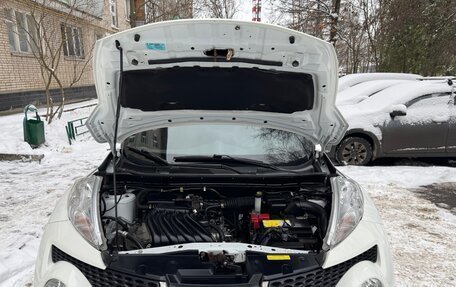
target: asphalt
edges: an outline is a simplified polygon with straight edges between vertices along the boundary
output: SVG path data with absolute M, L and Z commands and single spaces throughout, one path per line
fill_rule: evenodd
M 423 186 L 410 190 L 420 197 L 433 203 L 437 206 L 449 210 L 452 214 L 456 215 L 456 178 L 454 182 L 436 183 L 431 185 Z M 387 166 L 400 166 L 404 165 L 413 166 L 441 166 L 456 167 L 456 158 L 417 158 L 413 159 L 407 158 L 382 158 L 371 163 L 368 165 Z
M 404 165 L 409 166 L 441 166 L 456 167 L 456 158 L 434 158 L 430 157 L 428 158 L 384 158 L 378 159 L 370 163 L 369 165 L 380 166 L 400 166 Z
M 437 206 L 448 210 L 456 216 L 456 182 L 447 182 L 445 183 L 438 183 L 426 186 L 421 187 L 416 189 L 412 189 L 418 196 L 422 198 L 432 202 Z
M 411 190 L 419 197 L 429 201 L 433 203 L 437 206 L 448 210 L 456 216 L 456 182 L 446 182 L 444 183 L 436 183 L 431 185 L 423 186 Z M 414 166 L 441 166 L 456 167 L 456 158 L 418 158 L 414 159 L 404 158 L 387 158 L 376 160 L 372 165 L 391 166 L 405 165 Z

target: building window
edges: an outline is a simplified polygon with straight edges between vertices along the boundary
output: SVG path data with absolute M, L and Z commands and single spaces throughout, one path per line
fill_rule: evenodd
M 110 8 L 111 20 L 112 26 L 117 28 L 118 26 L 117 9 L 117 5 L 116 0 L 109 0 Z
M 130 21 L 131 15 L 131 0 L 125 0 L 125 13 L 126 17 L 125 15 L 126 20 Z
M 159 146 L 158 141 L 158 137 L 156 133 L 154 131 L 153 136 L 153 147 L 155 147 L 155 148 Z
M 146 144 L 147 142 L 147 132 L 145 131 L 141 133 L 141 143 Z
M 31 15 L 5 8 L 4 10 L 6 26 L 7 28 L 10 51 L 15 52 L 31 53 L 31 52 L 35 51 L 38 44 L 38 29 L 35 21 Z
M 84 56 L 84 51 L 82 37 L 82 33 L 81 28 L 68 25 L 61 23 L 61 29 L 62 39 L 64 40 L 63 47 L 65 56 L 83 58 Z

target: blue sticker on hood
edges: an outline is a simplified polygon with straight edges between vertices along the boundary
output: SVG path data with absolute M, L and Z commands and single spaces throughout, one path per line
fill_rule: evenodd
M 149 50 L 157 50 L 162 51 L 166 50 L 166 47 L 164 43 L 146 43 L 146 48 Z

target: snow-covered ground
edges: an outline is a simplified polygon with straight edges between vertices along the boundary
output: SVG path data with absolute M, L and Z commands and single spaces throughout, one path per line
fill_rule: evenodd
M 14 162 L 0 161 L 0 240 L 2 247 L 0 251 L 0 287 L 22 286 L 31 282 L 36 254 L 43 228 L 57 201 L 63 193 L 73 182 L 75 178 L 86 175 L 98 166 L 108 153 L 108 145 L 96 143 L 89 134 L 83 134 L 74 145 L 69 145 L 65 129 L 67 121 L 88 116 L 93 107 L 63 113 L 62 118 L 45 127 L 46 144 L 38 149 L 32 150 L 28 144 L 23 142 L 22 125 L 23 114 L 12 115 L 0 117 L 0 153 L 45 154 L 41 164 L 37 162 Z M 92 101 L 72 105 L 67 107 L 88 105 L 96 102 Z
M 0 286 L 18 286 L 31 285 L 34 263 L 43 228 L 58 199 L 77 177 L 87 174 L 99 165 L 108 152 L 108 145 L 96 143 L 88 134 L 81 136 L 73 145 L 69 145 L 66 137 L 65 126 L 67 121 L 87 116 L 93 107 L 63 113 L 63 119 L 46 126 L 46 145 L 34 150 L 22 141 L 22 114 L 0 117 L 0 153 L 22 153 L 45 154 L 41 164 L 34 162 L 0 162 L 0 240 L 2 247 L 0 251 Z M 382 166 L 378 167 L 341 167 L 342 171 L 362 184 L 372 197 L 382 215 L 394 255 L 397 286 L 456 286 L 456 240 L 456 211 L 443 209 L 417 195 L 413 190 L 420 186 L 443 182 L 453 182 L 456 188 L 456 168 L 444 167 Z M 93 103 L 93 101 L 73 105 L 81 106 Z
M 431 202 L 418 196 L 414 191 L 420 186 L 426 186 L 433 183 L 452 182 L 452 186 L 456 191 L 456 168 L 429 166 L 425 167 L 405 166 L 380 166 L 376 167 L 339 167 L 342 172 L 359 182 L 369 193 L 381 215 L 392 249 L 397 286 L 456 286 L 456 210 L 442 209 Z

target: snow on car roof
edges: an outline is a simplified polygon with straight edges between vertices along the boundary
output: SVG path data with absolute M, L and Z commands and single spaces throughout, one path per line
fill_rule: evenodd
M 355 105 L 347 105 L 338 107 L 341 112 L 349 124 L 349 129 L 361 129 L 376 135 L 378 139 L 382 139 L 383 135 L 379 126 L 390 119 L 389 113 L 394 109 L 398 108 L 397 104 L 405 104 L 411 100 L 421 96 L 437 93 L 446 93 L 451 92 L 452 87 L 447 84 L 447 81 L 411 81 L 406 83 L 394 85 L 383 90 Z M 426 112 L 430 115 L 435 115 L 439 113 L 430 106 Z
M 416 81 L 400 84 L 394 85 L 383 90 L 356 105 L 356 110 L 370 110 L 374 111 L 379 110 L 383 110 L 390 107 L 395 104 L 404 104 L 418 96 L 435 93 L 440 93 L 451 92 L 451 86 L 448 85 L 446 81 Z
M 340 106 L 343 105 L 349 105 L 356 104 L 360 102 L 378 92 L 384 89 L 394 85 L 408 82 L 410 80 L 373 80 L 371 81 L 363 82 L 339 92 L 338 93 L 336 99 L 336 105 Z
M 345 90 L 345 89 L 353 86 L 363 82 L 377 80 L 388 80 L 386 79 L 395 80 L 417 80 L 422 78 L 422 76 L 417 74 L 393 73 L 359 73 L 357 74 L 352 74 L 344 76 L 339 79 L 338 90 L 339 92 Z

